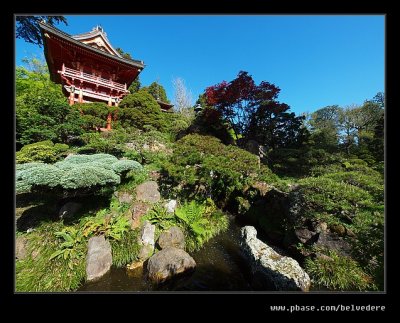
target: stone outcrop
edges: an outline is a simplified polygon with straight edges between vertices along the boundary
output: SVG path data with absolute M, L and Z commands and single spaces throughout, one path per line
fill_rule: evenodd
M 89 239 L 88 250 L 86 261 L 86 269 L 87 281 L 95 280 L 101 277 L 109 271 L 112 264 L 112 259 L 111 246 L 109 242 L 102 236 L 97 236 Z
M 179 227 L 175 226 L 174 226 L 161 233 L 159 238 L 158 240 L 158 244 L 162 250 L 163 249 L 169 247 L 173 247 L 181 249 L 184 249 L 185 245 L 185 239 L 184 235 L 182 231 Z
M 249 260 L 252 272 L 259 282 L 263 283 L 276 290 L 286 291 L 297 290 L 308 291 L 310 286 L 310 279 L 308 275 L 300 266 L 297 261 L 289 257 L 283 256 L 275 251 L 270 247 L 257 238 L 257 232 L 255 228 L 250 226 L 246 226 L 241 229 L 241 239 L 240 243 L 241 249 L 245 257 Z
M 145 221 L 142 228 L 138 243 L 139 243 L 140 247 L 139 255 L 138 256 L 138 260 L 143 262 L 149 258 L 152 254 L 154 250 L 155 240 L 154 242 L 155 229 L 155 225 L 152 225 L 149 221 Z
M 178 274 L 190 271 L 194 269 L 196 265 L 195 260 L 186 252 L 184 250 L 173 247 L 168 247 L 158 252 L 150 258 L 147 265 L 148 277 L 151 281 L 158 283 L 162 282 Z
M 160 200 L 161 196 L 159 190 L 159 188 L 157 182 L 153 181 L 148 181 L 139 185 L 136 189 L 136 200 L 139 201 L 152 204 L 156 203 Z

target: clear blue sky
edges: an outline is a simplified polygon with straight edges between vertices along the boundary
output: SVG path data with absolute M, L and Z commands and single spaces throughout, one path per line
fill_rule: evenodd
M 281 89 L 279 100 L 290 105 L 292 111 L 296 113 L 311 112 L 328 105 L 336 104 L 343 106 L 362 103 L 384 89 L 384 71 L 385 21 L 384 16 L 324 16 L 304 16 L 300 15 L 290 16 L 227 16 L 213 15 L 159 16 L 155 15 L 129 16 L 77 16 L 66 16 L 69 25 L 59 24 L 58 28 L 72 35 L 89 31 L 98 24 L 103 27 L 112 45 L 130 53 L 134 59 L 144 60 L 146 67 L 140 75 L 142 86 L 157 80 L 166 88 L 168 98 L 173 101 L 173 78 L 180 77 L 184 79 L 188 88 L 192 91 L 194 102 L 207 86 L 224 81 L 232 81 L 241 69 L 249 72 L 257 83 L 263 80 L 273 83 Z M 42 55 L 42 49 L 27 43 L 22 40 L 16 40 L 16 64 L 21 65 L 21 58 L 33 55 Z

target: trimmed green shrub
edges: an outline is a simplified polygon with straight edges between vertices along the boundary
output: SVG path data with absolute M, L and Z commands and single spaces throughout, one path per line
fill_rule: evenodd
M 124 127 L 133 126 L 139 129 L 144 129 L 144 126 L 149 125 L 159 130 L 165 130 L 166 126 L 165 119 L 160 107 L 155 99 L 146 91 L 141 89 L 137 92 L 133 94 L 127 95 L 121 102 L 120 107 L 122 108 L 119 114 L 119 119 Z
M 372 196 L 367 191 L 355 186 L 341 182 L 334 181 L 331 178 L 321 177 L 315 178 L 306 178 L 298 181 L 299 186 L 298 189 L 303 199 L 306 210 L 310 215 L 315 216 L 325 213 L 332 215 L 340 219 L 343 212 L 347 213 L 353 216 L 357 215 L 360 211 L 373 207 Z
M 211 194 L 214 200 L 224 200 L 229 197 L 232 192 L 236 190 L 241 190 L 247 185 L 256 179 L 260 166 L 257 157 L 250 153 L 234 146 L 227 146 L 221 143 L 217 138 L 213 137 L 192 134 L 184 137 L 176 142 L 175 148 L 170 160 L 163 165 L 164 172 L 175 185 L 180 185 L 190 193 L 199 194 L 206 198 Z
M 102 168 L 92 166 L 88 165 L 76 165 L 75 167 L 65 171 L 59 183 L 65 189 L 71 189 L 88 188 L 93 187 L 98 185 L 103 186 L 108 185 L 106 184 L 116 185 L 120 183 L 120 177 L 110 170 Z
M 137 161 L 129 160 L 118 160 L 118 161 L 112 164 L 111 166 L 114 172 L 120 175 L 127 172 L 131 170 L 135 170 L 140 171 L 142 168 L 141 163 L 140 165 Z
M 16 152 L 16 163 L 29 163 L 37 161 L 41 161 L 47 163 L 52 163 L 56 162 L 59 158 L 61 154 L 67 151 L 69 147 L 65 144 L 53 144 L 53 142 L 49 140 L 45 140 L 47 141 L 43 141 L 31 144 L 26 145 L 22 147 L 20 151 Z
M 45 188 L 53 188 L 58 187 L 65 190 L 94 189 L 104 186 L 111 186 L 119 184 L 122 181 L 120 175 L 125 175 L 131 170 L 137 171 L 141 169 L 141 165 L 135 161 L 123 160 L 119 160 L 114 156 L 106 154 L 96 154 L 94 155 L 70 155 L 62 161 L 58 162 L 53 165 L 42 163 L 32 163 L 21 165 L 17 165 L 16 176 L 16 190 L 17 194 L 30 192 L 34 188 L 42 189 Z
M 376 176 L 367 175 L 361 172 L 355 171 L 350 171 L 346 172 L 340 172 L 329 174 L 324 175 L 325 178 L 329 178 L 339 182 L 347 183 L 360 188 L 368 192 L 373 196 L 376 201 L 382 202 L 384 197 L 384 182 L 383 178 L 380 174 L 376 174 Z

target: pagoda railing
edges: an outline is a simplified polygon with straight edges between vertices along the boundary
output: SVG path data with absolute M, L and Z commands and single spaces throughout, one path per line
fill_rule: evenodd
M 128 92 L 127 89 L 126 84 L 123 84 L 102 78 L 101 77 L 89 74 L 82 71 L 72 69 L 67 67 L 66 68 L 64 64 L 63 63 L 62 70 L 58 72 L 67 77 L 71 77 L 72 78 L 77 79 L 104 86 L 109 88 L 118 90 L 124 92 Z

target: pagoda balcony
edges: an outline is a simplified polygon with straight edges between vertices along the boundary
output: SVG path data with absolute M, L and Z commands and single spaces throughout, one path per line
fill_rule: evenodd
M 107 88 L 125 93 L 129 93 L 126 84 L 122 84 L 114 81 L 105 79 L 98 76 L 95 76 L 78 70 L 72 69 L 67 67 L 63 64 L 61 71 L 57 71 L 63 76 L 75 80 L 79 80 L 82 82 L 86 82 L 91 84 L 95 84 L 97 86 L 102 86 Z

